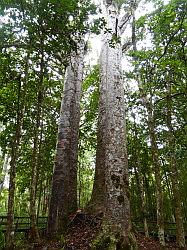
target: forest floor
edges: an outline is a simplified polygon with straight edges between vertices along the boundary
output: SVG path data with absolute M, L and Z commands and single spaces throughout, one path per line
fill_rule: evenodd
M 97 217 L 92 217 L 87 214 L 81 212 L 74 215 L 72 217 L 69 224 L 67 233 L 64 239 L 62 239 L 58 241 L 49 241 L 43 240 L 41 244 L 37 246 L 38 245 L 31 245 L 26 249 L 47 250 L 55 250 L 59 249 L 68 250 L 87 250 L 91 249 L 91 244 L 96 235 L 98 231 L 100 226 L 101 218 Z M 140 233 L 135 233 L 139 250 L 160 250 L 162 249 L 160 244 L 159 243 L 158 239 L 147 237 Z M 175 242 L 167 242 L 166 250 L 176 250 L 178 249 Z M 184 249 L 187 250 L 187 248 Z M 99 249 L 102 250 L 104 249 Z

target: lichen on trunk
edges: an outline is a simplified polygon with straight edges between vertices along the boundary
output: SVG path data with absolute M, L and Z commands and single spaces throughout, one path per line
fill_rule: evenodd
M 93 250 L 101 250 L 99 249 L 106 250 L 132 250 L 137 249 L 136 238 L 135 240 L 134 233 L 133 235 L 130 231 L 128 234 L 124 234 L 123 230 L 119 230 L 119 228 L 118 227 L 114 227 L 114 225 L 110 224 L 108 220 L 106 220 L 102 222 L 102 228 L 95 239 L 92 243 L 91 248 Z

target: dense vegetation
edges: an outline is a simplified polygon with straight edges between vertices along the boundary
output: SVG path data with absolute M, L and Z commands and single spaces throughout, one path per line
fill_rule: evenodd
M 164 232 L 164 221 L 176 222 L 177 241 L 180 247 L 184 247 L 185 243 L 184 236 L 187 232 L 187 107 L 186 103 L 187 95 L 187 0 L 171 0 L 166 4 L 154 1 L 155 7 L 154 11 L 138 18 L 136 16 L 142 1 L 103 1 L 107 4 L 113 4 L 125 12 L 122 28 L 128 29 L 128 35 L 119 37 L 119 34 L 115 34 L 107 27 L 105 18 L 95 13 L 102 11 L 89 1 L 65 0 L 9 1 L 3 0 L 0 4 L 0 136 L 0 215 L 9 215 L 9 222 L 13 221 L 14 216 L 30 216 L 33 221 L 39 216 L 48 216 L 51 193 L 54 160 L 60 116 L 61 97 L 65 96 L 64 87 L 66 79 L 65 73 L 68 67 L 71 56 L 79 53 L 79 44 L 91 33 L 98 34 L 102 32 L 110 34 L 110 46 L 114 49 L 121 45 L 123 49 L 123 56 L 130 66 L 123 66 L 123 70 L 126 116 L 126 129 L 130 194 L 131 220 L 142 222 L 146 236 L 151 232 L 158 233 L 161 244 L 165 244 L 162 233 Z M 97 136 L 99 105 L 100 65 L 91 66 L 87 63 L 84 69 L 80 107 L 80 119 L 78 149 L 77 193 L 78 201 L 77 210 L 86 208 L 90 201 L 94 179 L 95 158 L 98 143 Z M 5 238 L 0 226 L 0 246 L 5 247 Z M 154 230 L 150 229 L 149 221 L 156 221 Z M 84 53 L 89 53 L 91 49 L 85 42 Z M 16 245 L 20 241 L 15 242 L 13 235 L 9 235 L 10 243 L 13 239 Z

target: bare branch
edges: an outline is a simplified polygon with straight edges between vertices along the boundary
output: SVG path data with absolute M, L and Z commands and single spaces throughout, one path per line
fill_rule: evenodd
M 123 44 L 122 49 L 123 52 L 127 51 L 130 47 L 131 47 L 132 43 L 131 41 L 127 41 L 127 42 Z
M 121 33 L 123 33 L 126 27 L 127 22 L 129 21 L 132 15 L 132 13 L 131 12 L 127 12 L 121 19 L 119 25 L 120 31 L 121 29 Z
M 13 48 L 11 47 L 18 48 L 26 48 L 30 46 L 26 44 L 1 44 L 0 47 L 0 49 L 6 48 L 4 49 L 9 48 Z

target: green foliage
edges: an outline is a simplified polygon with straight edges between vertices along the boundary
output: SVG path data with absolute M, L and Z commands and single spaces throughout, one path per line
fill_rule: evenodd
M 99 84 L 99 70 L 98 66 L 95 66 L 95 67 L 86 78 L 84 82 L 83 83 L 83 96 L 81 104 L 81 111 L 82 115 L 80 127 L 80 131 L 81 141 L 83 137 L 85 142 L 86 143 L 86 147 L 87 149 L 96 147 L 96 127 L 98 111 L 98 106 L 99 88 L 98 90 Z
M 41 101 L 41 114 L 39 132 L 39 145 L 37 149 L 38 175 L 38 188 L 37 192 L 38 204 L 38 210 L 42 209 L 42 213 L 46 213 L 46 204 L 39 204 L 41 195 L 45 195 L 42 202 L 47 202 L 50 190 L 51 182 L 56 143 L 57 125 L 59 114 L 65 68 L 69 62 L 69 57 L 72 51 L 76 51 L 78 43 L 87 32 L 94 32 L 98 34 L 105 23 L 103 18 L 95 18 L 90 23 L 89 15 L 96 15 L 96 6 L 88 0 L 84 1 L 79 1 L 75 0 L 69 1 L 65 0 L 61 1 L 54 0 L 48 1 L 42 0 L 33 2 L 24 0 L 25 1 L 4 1 L 0 2 L 1 16 L 0 34 L 1 38 L 0 45 L 0 57 L 1 61 L 0 70 L 0 122 L 3 126 L 0 135 L 0 146 L 3 154 L 10 151 L 14 141 L 18 118 L 19 118 L 22 111 L 22 121 L 21 141 L 19 147 L 18 158 L 16 166 L 16 181 L 15 214 L 18 215 L 28 214 L 29 194 L 33 157 L 33 146 L 36 130 L 38 101 Z M 8 198 L 4 191 L 0 194 L 3 202 Z M 41 64 L 44 59 L 44 65 Z M 4 205 L 1 211 L 4 211 Z M 94 139 L 95 135 L 91 135 Z
M 111 240 L 109 236 L 105 238 L 101 238 L 95 239 L 93 243 L 92 242 L 92 246 L 91 249 L 93 250 L 97 250 L 101 249 L 106 250 L 111 248 L 109 248 L 111 241 Z
M 3 232 L 1 231 L 1 227 L 0 229 L 0 249 L 4 249 L 5 245 L 5 236 Z
M 153 118 L 159 151 L 162 181 L 162 186 L 164 194 L 164 211 L 166 220 L 171 220 L 174 216 L 173 192 L 171 188 L 171 166 L 170 157 L 171 153 L 175 155 L 177 160 L 177 170 L 179 174 L 179 184 L 182 196 L 184 207 L 187 206 L 183 193 L 186 186 L 186 177 L 183 173 L 183 168 L 187 163 L 185 155 L 186 150 L 185 123 L 186 125 L 184 112 L 186 104 L 186 74 L 187 70 L 186 57 L 186 47 L 184 42 L 186 35 L 187 16 L 186 11 L 187 6 L 185 1 L 175 0 L 166 5 L 160 4 L 159 9 L 148 15 L 140 18 L 136 23 L 136 38 L 143 41 L 146 34 L 151 34 L 151 47 L 136 51 L 130 51 L 129 55 L 136 59 L 134 63 L 135 70 L 128 74 L 128 79 L 132 78 L 139 83 L 139 89 L 129 90 L 127 97 L 129 120 L 127 121 L 128 137 L 129 169 L 130 167 L 131 199 L 132 209 L 134 218 L 139 218 L 140 214 L 139 208 L 141 205 L 140 192 L 138 188 L 138 175 L 142 174 L 145 192 L 147 214 L 143 216 L 154 219 L 156 214 L 155 208 L 156 204 L 155 189 L 155 179 L 153 174 L 150 144 L 146 122 L 147 115 L 142 100 L 142 91 L 147 97 L 147 102 L 151 103 L 153 110 Z M 167 119 L 168 83 L 171 83 L 171 103 L 173 132 L 175 140 L 175 152 L 169 147 L 169 135 L 167 125 Z M 137 168 L 137 160 L 136 150 L 138 153 L 141 169 L 141 173 Z M 132 112 L 136 114 L 137 121 L 132 122 Z M 134 136 L 136 129 L 137 137 Z M 149 193 L 153 194 L 150 197 Z
M 43 38 L 48 36 L 37 23 L 31 23 L 32 19 L 28 19 L 26 25 L 26 29 L 30 32 L 36 32 L 35 27 L 38 31 L 38 37 L 30 35 L 30 39 L 37 44 L 32 49 L 29 45 L 24 48 L 18 48 L 14 54 L 10 48 L 5 53 L 3 49 L 1 55 L 4 61 L 1 65 L 1 82 L 2 86 L 0 94 L 2 98 L 1 109 L 2 110 L 0 119 L 4 126 L 1 132 L 1 139 L 0 146 L 4 152 L 9 151 L 15 134 L 17 111 L 21 103 L 25 103 L 24 112 L 22 134 L 21 142 L 19 150 L 19 156 L 16 169 L 16 185 L 17 183 L 15 202 L 15 215 L 29 215 L 29 194 L 31 174 L 33 143 L 35 131 L 34 126 L 36 119 L 37 96 L 40 90 L 40 72 L 37 68 L 41 59 L 42 54 L 42 50 L 45 50 L 46 56 L 45 73 L 42 82 L 43 95 L 42 106 L 42 116 L 40 132 L 40 142 L 38 159 L 38 181 L 41 187 L 37 192 L 38 212 L 43 215 L 46 215 L 47 208 L 48 204 L 44 204 L 49 201 L 49 196 L 55 151 L 57 128 L 57 122 L 59 115 L 62 89 L 63 87 L 62 82 L 64 74 L 64 68 L 57 62 L 63 58 L 63 53 L 70 53 L 66 47 L 63 50 L 59 59 L 56 55 L 56 50 L 60 51 L 62 50 L 60 37 L 57 45 L 45 43 L 45 48 L 43 45 Z M 90 161 L 89 156 L 89 152 L 87 152 L 81 166 L 82 170 L 80 177 L 82 180 L 82 187 L 88 192 L 81 192 L 81 207 L 87 203 L 90 196 L 93 179 L 93 163 L 89 168 Z M 87 112 L 86 119 L 94 119 L 97 104 L 95 104 L 98 94 L 94 91 L 93 97 L 89 98 L 92 100 L 89 108 L 91 112 Z M 27 66 L 25 53 L 29 53 L 30 60 L 33 62 L 29 64 L 27 75 L 27 87 L 26 96 L 21 95 L 24 91 L 25 75 L 22 75 Z M 6 212 L 5 207 L 5 203 L 7 199 L 4 190 L 1 194 L 2 203 L 1 213 Z M 9 40 L 5 40 L 11 44 L 18 41 L 11 41 L 12 38 L 9 35 Z M 94 132 L 88 136 L 93 138 L 93 142 L 96 138 Z M 94 25 L 98 32 L 99 21 Z M 17 239 L 18 243 L 22 244 L 22 240 Z M 40 204 L 39 198 L 43 196 Z M 21 82 L 21 89 L 18 88 Z M 76 49 L 71 46 L 71 50 Z M 58 68 L 58 72 L 53 70 Z M 48 184 L 48 189 L 44 186 Z M 32 30 L 29 29 L 32 24 Z M 45 184 L 47 179 L 49 183 Z M 32 14 L 28 11 L 28 15 Z M 19 42 L 23 42 L 21 38 Z M 50 54 L 49 49 L 48 44 L 50 47 Z M 90 176 L 88 179 L 86 176 Z
M 81 103 L 81 121 L 79 135 L 80 135 L 79 150 L 79 172 L 78 179 L 79 204 L 82 208 L 87 204 L 90 198 L 92 190 L 94 174 L 95 159 L 96 147 L 96 134 L 97 122 L 98 110 L 99 88 L 98 90 L 99 84 L 99 68 L 97 64 L 91 71 L 84 80 L 82 88 L 83 90 L 83 95 Z

